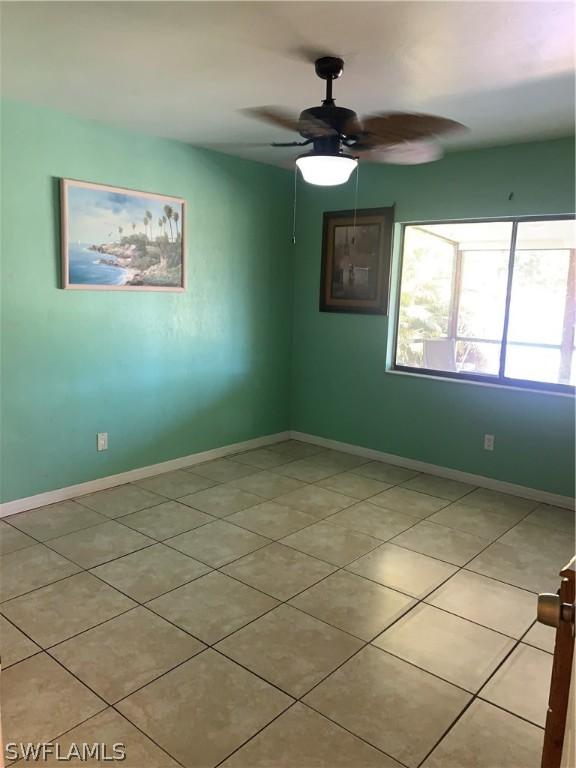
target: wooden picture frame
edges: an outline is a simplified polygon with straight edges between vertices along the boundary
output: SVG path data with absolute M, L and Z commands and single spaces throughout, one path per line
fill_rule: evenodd
M 324 212 L 320 296 L 320 311 L 372 314 L 387 314 L 388 306 L 394 218 L 394 206 L 383 208 L 329 212 Z
M 61 240 L 62 288 L 76 290 L 105 290 L 181 292 L 186 290 L 186 202 L 183 198 L 70 179 L 61 179 Z

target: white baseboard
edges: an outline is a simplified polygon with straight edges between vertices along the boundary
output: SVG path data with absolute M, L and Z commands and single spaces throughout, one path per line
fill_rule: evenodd
M 310 443 L 327 448 L 350 453 L 370 459 L 381 461 L 401 467 L 415 470 L 505 493 L 522 497 L 556 506 L 574 509 L 574 498 L 478 475 L 403 457 L 355 445 L 296 431 L 292 431 L 290 435 L 292 439 Z
M 399 456 L 359 446 L 296 431 L 285 431 L 197 453 L 152 465 L 11 501 L 0 504 L 0 518 L 31 509 L 55 503 L 154 476 L 162 473 L 192 466 L 199 463 L 227 456 L 238 452 L 262 447 L 291 438 L 323 447 L 357 455 L 373 460 L 382 461 L 398 466 L 447 478 L 557 506 L 574 509 L 574 502 L 573 498 L 457 470 Z
M 84 495 L 146 478 L 167 472 L 192 466 L 199 463 L 227 456 L 234 453 L 261 447 L 285 440 L 290 439 L 290 432 L 286 431 L 248 440 L 170 460 L 152 465 L 46 492 L 0 504 L 0 518 L 31 509 L 75 498 Z

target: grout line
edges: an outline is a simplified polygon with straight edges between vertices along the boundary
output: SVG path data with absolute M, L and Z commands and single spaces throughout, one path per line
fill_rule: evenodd
M 222 764 L 239 751 L 247 744 L 255 738 L 273 723 L 295 706 L 299 702 L 295 700 L 292 702 L 269 722 L 260 728 L 253 734 L 249 738 L 244 741 L 230 753 L 225 756 L 222 760 L 215 764 L 213 768 L 219 768 Z

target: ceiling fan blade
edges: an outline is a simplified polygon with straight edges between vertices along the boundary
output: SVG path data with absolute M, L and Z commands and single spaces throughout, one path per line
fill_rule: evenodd
M 265 106 L 261 107 L 255 107 L 242 110 L 247 115 L 271 124 L 280 127 L 299 133 L 308 137 L 318 137 L 322 136 L 335 135 L 336 131 L 329 125 L 321 120 L 310 115 L 303 119 L 299 115 L 295 115 L 282 108 L 274 106 Z
M 436 140 L 426 140 L 409 141 L 383 148 L 374 152 L 374 160 L 387 164 L 404 165 L 417 165 L 432 162 L 441 158 L 444 153 L 442 147 Z
M 358 149 L 380 146 L 386 146 L 433 137 L 453 132 L 468 130 L 459 122 L 450 119 L 432 115 L 413 113 L 390 112 L 365 117 L 362 122 L 362 127 L 358 142 Z
M 279 107 L 271 106 L 246 108 L 242 110 L 243 113 L 258 120 L 266 122 L 275 126 L 284 128 L 288 130 L 298 132 L 299 128 L 299 115 L 291 113 Z

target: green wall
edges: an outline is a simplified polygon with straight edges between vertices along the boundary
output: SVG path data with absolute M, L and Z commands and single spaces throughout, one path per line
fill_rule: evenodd
M 354 208 L 354 184 L 328 191 L 300 183 L 294 294 L 292 429 L 565 495 L 574 495 L 574 401 L 571 397 L 386 373 L 388 317 L 322 313 L 318 312 L 322 211 Z M 397 222 L 459 218 L 564 213 L 574 211 L 574 144 L 571 138 L 451 154 L 434 164 L 412 168 L 365 164 L 360 167 L 358 207 L 378 207 L 395 203 Z M 483 433 L 496 435 L 495 452 L 483 451 Z
M 569 397 L 386 374 L 388 323 L 385 317 L 319 313 L 318 308 L 322 212 L 353 207 L 354 184 L 328 191 L 299 183 L 297 245 L 291 246 L 292 176 L 288 172 L 8 101 L 2 107 L 2 327 L 1 496 L 6 501 L 290 428 L 566 495 L 574 490 L 574 403 Z M 188 289 L 185 294 L 62 291 L 59 287 L 58 177 L 69 177 L 181 196 L 188 200 Z M 429 167 L 361 166 L 358 206 L 372 207 L 396 203 L 397 221 L 570 212 L 574 210 L 573 141 L 561 140 L 453 154 Z M 95 438 L 97 431 L 109 431 L 110 450 L 96 453 Z M 494 454 L 481 450 L 485 431 L 497 435 Z
M 143 136 L 10 101 L 2 106 L 2 413 L 2 501 L 11 500 L 289 428 L 291 273 L 291 177 L 286 171 L 196 149 L 180 143 Z M 188 289 L 186 293 L 62 291 L 59 287 L 58 177 L 68 177 L 180 196 L 188 200 Z M 96 452 L 97 431 L 109 431 L 109 451 Z

